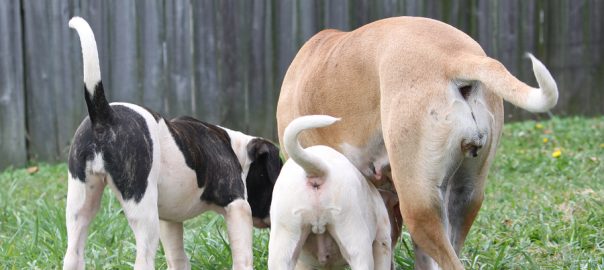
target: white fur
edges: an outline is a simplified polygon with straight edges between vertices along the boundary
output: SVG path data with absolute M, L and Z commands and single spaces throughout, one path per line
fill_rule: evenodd
M 221 128 L 226 131 L 231 140 L 231 146 L 239 161 L 242 167 L 242 176 L 243 182 L 245 189 L 245 198 L 247 201 L 247 188 L 245 179 L 247 179 L 247 175 L 252 161 L 249 156 L 247 150 L 247 146 L 250 141 L 256 137 L 248 135 L 238 131 L 231 130 L 225 127 L 219 126 Z
M 95 153 L 95 157 L 91 161 L 87 161 L 87 170 L 88 170 L 93 174 L 101 174 L 105 173 L 104 163 L 102 153 Z
M 533 71 L 540 88 L 532 88 L 528 95 L 525 109 L 532 112 L 545 112 L 547 111 L 556 105 L 558 98 L 558 93 L 557 84 L 548 70 L 543 64 L 543 63 L 536 58 L 530 53 L 526 52 L 526 56 L 531 59 L 533 67 Z
M 90 175 L 85 183 L 68 173 L 68 190 L 66 208 L 66 218 L 67 238 L 68 240 L 66 253 L 64 259 L 63 269 L 72 269 L 81 270 L 85 269 L 84 253 L 84 249 L 88 232 L 88 227 L 99 208 L 102 195 L 105 185 L 103 178 L 96 175 Z
M 336 241 L 343 256 L 353 269 L 390 269 L 391 264 L 390 237 L 390 225 L 388 215 L 381 197 L 377 189 L 367 182 L 363 176 L 349 160 L 334 149 L 324 146 L 314 146 L 304 149 L 292 149 L 297 147 L 297 134 L 303 129 L 328 125 L 337 119 L 326 116 L 306 116 L 294 120 L 289 127 L 289 135 L 285 136 L 284 144 L 291 159 L 285 163 L 274 188 L 270 214 L 271 222 L 271 232 L 269 244 L 269 269 L 293 269 L 309 234 L 314 233 L 326 233 Z M 305 161 L 313 166 L 322 170 L 321 186 L 315 187 L 310 183 L 317 177 L 310 176 L 295 160 L 302 156 L 306 157 Z M 314 262 L 303 261 L 308 266 Z M 304 247 L 305 251 L 316 247 Z M 308 253 L 299 259 L 308 258 Z M 314 162 L 322 164 L 319 168 Z
M 84 72 L 83 79 L 87 90 L 91 96 L 93 96 L 96 84 L 101 81 L 101 77 L 97 47 L 93 31 L 87 22 L 80 17 L 72 17 L 69 22 L 69 27 L 75 29 L 79 34 L 82 50 Z
M 293 120 L 286 128 L 284 132 L 284 146 L 289 156 L 309 174 L 315 176 L 322 176 L 326 170 L 326 166 L 321 159 L 308 152 L 303 150 L 297 139 L 299 133 L 306 129 L 323 127 L 331 125 L 340 119 L 324 115 L 314 115 L 312 116 L 303 116 Z

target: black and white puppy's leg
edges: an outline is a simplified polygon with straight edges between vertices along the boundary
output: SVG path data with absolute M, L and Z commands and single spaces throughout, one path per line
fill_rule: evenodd
M 84 181 L 74 178 L 69 172 L 68 186 L 68 190 L 66 206 L 66 221 L 68 245 L 63 264 L 63 269 L 85 269 L 84 254 L 84 249 L 88 231 L 88 227 L 91 221 L 98 211 L 104 188 L 106 184 L 103 175 L 88 175 Z
M 227 231 L 233 259 L 233 269 L 241 270 L 246 269 L 253 269 L 252 240 L 253 229 L 252 222 L 252 213 L 249 203 L 243 199 L 237 199 L 229 203 L 225 208 L 226 212 L 225 216 L 227 227 Z
M 162 245 L 163 246 L 169 270 L 174 270 L 178 269 L 187 270 L 191 269 L 191 265 L 187 256 L 184 249 L 183 232 L 183 223 L 163 220 L 160 220 L 160 237 Z
M 125 200 L 119 199 L 130 226 L 135 236 L 136 244 L 136 257 L 134 269 L 154 269 L 154 261 L 159 242 L 159 236 L 160 232 L 159 225 L 159 219 L 157 205 L 157 175 L 152 172 L 148 178 L 148 185 L 142 198 L 138 203 L 133 199 Z

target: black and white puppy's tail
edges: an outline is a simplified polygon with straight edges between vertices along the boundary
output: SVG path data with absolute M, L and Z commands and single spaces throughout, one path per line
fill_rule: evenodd
M 286 151 L 290 158 L 303 168 L 309 178 L 320 177 L 324 176 L 327 170 L 327 166 L 322 159 L 302 148 L 298 140 L 299 133 L 307 129 L 324 127 L 331 125 L 340 119 L 325 115 L 307 115 L 309 116 L 304 116 L 294 119 L 286 128 L 284 132 L 284 146 Z
M 90 118 L 93 125 L 99 123 L 110 121 L 112 115 L 112 110 L 105 96 L 101 77 L 97 46 L 93 31 L 87 22 L 82 18 L 77 16 L 70 19 L 69 23 L 69 27 L 76 30 L 79 36 L 81 44 L 83 60 L 83 78 L 85 86 L 85 97 Z

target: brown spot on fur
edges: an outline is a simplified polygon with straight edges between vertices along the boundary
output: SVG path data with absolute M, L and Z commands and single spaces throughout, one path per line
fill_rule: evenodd
M 433 108 L 430 112 L 431 117 L 432 116 L 434 120 L 438 121 L 438 114 Z

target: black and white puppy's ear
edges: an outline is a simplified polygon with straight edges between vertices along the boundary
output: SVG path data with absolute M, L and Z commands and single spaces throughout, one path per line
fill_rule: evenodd
M 270 220 L 269 216 L 270 206 L 274 185 L 278 177 L 283 164 L 279 155 L 279 149 L 276 145 L 269 141 L 261 138 L 255 138 L 249 142 L 246 149 L 251 162 L 246 179 L 246 184 L 248 197 L 248 201 L 252 210 L 252 216 L 254 220 L 254 226 L 262 228 L 270 226 Z

